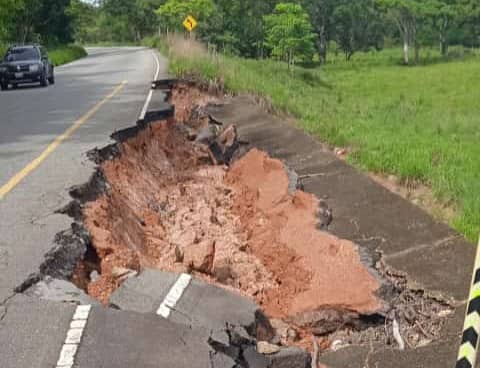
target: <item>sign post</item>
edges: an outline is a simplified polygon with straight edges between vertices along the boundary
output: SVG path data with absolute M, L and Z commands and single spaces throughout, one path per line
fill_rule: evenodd
M 467 310 L 462 338 L 456 368 L 476 368 L 477 352 L 480 334 L 480 240 L 479 242 L 475 262 Z
M 197 27 L 198 23 L 195 18 L 191 15 L 188 15 L 183 22 L 183 25 L 189 33 L 191 37 L 191 32 Z

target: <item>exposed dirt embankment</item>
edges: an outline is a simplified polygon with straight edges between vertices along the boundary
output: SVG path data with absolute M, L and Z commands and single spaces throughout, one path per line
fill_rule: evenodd
M 190 273 L 209 282 L 253 298 L 269 316 L 282 344 L 292 344 L 311 348 L 311 335 L 321 336 L 319 343 L 322 350 L 332 346 L 378 342 L 392 343 L 393 320 L 398 320 L 409 347 L 422 346 L 438 337 L 443 318 L 450 310 L 443 305 L 408 289 L 406 279 L 381 269 L 373 271 L 363 263 L 357 245 L 323 231 L 326 203 L 312 195 L 296 189 L 295 175 L 281 162 L 256 149 L 245 149 L 234 126 L 227 127 L 209 117 L 205 105 L 218 102 L 215 98 L 192 86 L 180 85 L 173 90 L 171 103 L 176 105 L 175 118 L 154 123 L 114 148 L 115 153 L 104 158 L 97 176 L 102 185 L 92 198 L 103 192 L 97 199 L 84 205 L 82 220 L 90 235 L 91 245 L 83 261 L 78 266 L 71 280 L 103 303 L 108 305 L 110 295 L 126 278 L 146 267 L 166 271 Z M 388 295 L 388 304 L 379 298 L 379 294 Z M 382 293 L 377 275 L 382 275 Z
M 189 272 L 207 280 L 238 291 L 255 299 L 270 317 L 292 320 L 301 325 L 310 325 L 309 314 L 326 309 L 373 315 L 383 307 L 375 294 L 380 284 L 361 262 L 356 245 L 348 241 L 342 240 L 318 229 L 319 200 L 314 196 L 300 191 L 289 193 L 289 179 L 283 163 L 254 148 L 230 167 L 213 165 L 204 145 L 194 143 L 188 138 L 193 128 L 198 129 L 205 121 L 196 121 L 188 128 L 182 124 L 193 114 L 190 107 L 205 104 L 209 99 L 198 91 L 187 93 L 181 89 L 174 92 L 173 102 L 177 107 L 176 118 L 170 121 L 158 122 L 122 144 L 120 157 L 102 163 L 102 170 L 108 184 L 108 192 L 84 208 L 85 223 L 100 261 L 99 274 L 87 283 L 89 294 L 106 303 L 127 270 L 140 270 L 143 266 L 177 272 Z
M 109 193 L 87 206 L 85 212 L 86 224 L 101 262 L 100 277 L 88 286 L 89 293 L 106 303 L 110 294 L 117 285 L 116 268 L 139 269 L 143 267 L 152 267 L 170 271 L 195 273 L 199 276 L 229 286 L 255 298 L 271 316 L 282 318 L 328 306 L 367 314 L 377 311 L 380 305 L 374 294 L 379 284 L 361 263 L 354 244 L 338 239 L 317 229 L 318 199 L 303 192 L 288 194 L 288 177 L 282 163 L 254 149 L 235 163 L 231 169 L 207 164 L 208 158 L 200 148 L 186 138 L 175 122 L 163 122 L 154 125 L 122 145 L 122 155 L 118 158 L 104 163 L 102 169 L 110 187 Z
M 326 203 L 313 195 L 297 190 L 297 176 L 281 162 L 256 149 L 246 149 L 234 126 L 225 126 L 208 116 L 207 103 L 217 103 L 217 99 L 197 88 L 181 84 L 173 90 L 171 103 L 176 105 L 175 118 L 154 123 L 114 148 L 113 154 L 100 156 L 99 191 L 82 201 L 83 216 L 74 215 L 82 220 L 90 236 L 88 252 L 75 271 L 71 281 L 108 306 L 111 293 L 127 278 L 146 267 L 166 271 L 190 273 L 207 281 L 254 299 L 268 315 L 276 332 L 275 343 L 312 348 L 311 335 L 320 336 L 317 342 L 321 350 L 352 344 L 398 343 L 394 335 L 394 321 L 400 323 L 400 332 L 409 347 L 424 346 L 439 337 L 444 317 L 450 313 L 448 306 L 425 297 L 422 292 L 409 290 L 405 278 L 382 268 L 379 261 L 374 271 L 362 262 L 358 246 L 347 240 L 340 239 L 323 230 L 326 223 L 331 221 L 331 212 Z M 379 295 L 388 297 L 385 303 Z

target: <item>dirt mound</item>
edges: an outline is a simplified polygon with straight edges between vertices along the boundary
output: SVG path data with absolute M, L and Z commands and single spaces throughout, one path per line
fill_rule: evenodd
M 378 311 L 382 306 L 375 294 L 379 287 L 378 281 L 373 277 L 361 262 L 356 246 L 351 242 L 339 239 L 327 233 L 317 229 L 319 204 L 318 199 L 313 195 L 298 191 L 290 196 L 288 192 L 288 177 L 284 166 L 280 161 L 269 158 L 266 154 L 257 150 L 253 150 L 233 165 L 227 176 L 226 182 L 235 189 L 234 202 L 234 210 L 240 217 L 243 229 L 248 233 L 249 249 L 274 276 L 279 286 L 263 290 L 262 295 L 257 298 L 269 315 L 278 318 L 298 316 L 304 313 L 327 308 L 352 311 L 364 314 L 372 314 Z

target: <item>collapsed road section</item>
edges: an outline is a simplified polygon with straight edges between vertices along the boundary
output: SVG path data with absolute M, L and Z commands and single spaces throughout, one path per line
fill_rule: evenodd
M 61 235 L 58 240 L 70 247 L 76 236 L 79 245 L 74 252 L 68 251 L 69 267 L 59 261 L 58 252 L 48 258 L 42 273 L 57 277 L 68 278 L 91 297 L 107 306 L 144 312 L 155 312 L 130 305 L 117 297 L 133 286 L 130 299 L 140 299 L 141 295 L 156 292 L 143 290 L 141 284 L 156 283 L 162 291 L 156 298 L 161 301 L 171 285 L 159 286 L 166 275 L 189 274 L 207 285 L 254 302 L 260 307 L 251 309 L 257 324 L 256 328 L 247 328 L 246 346 L 257 338 L 257 350 L 267 354 L 278 353 L 281 346 L 297 346 L 311 351 L 335 349 L 348 344 L 385 343 L 404 347 L 404 337 L 409 347 L 426 345 L 438 337 L 443 318 L 451 312 L 448 306 L 408 289 L 402 277 L 382 269 L 356 244 L 329 234 L 328 227 L 335 217 L 327 202 L 301 190 L 298 175 L 280 161 L 242 141 L 234 125 L 225 125 L 208 114 L 206 106 L 219 103 L 216 96 L 190 84 L 179 83 L 167 94 L 174 109 L 166 108 L 175 115 L 153 122 L 146 122 L 134 128 L 114 134 L 119 143 L 91 153 L 99 167 L 91 182 L 72 191 L 75 201 L 63 211 L 75 217 L 74 236 Z M 227 342 L 220 348 L 244 366 L 246 351 L 241 343 L 231 352 L 232 328 L 228 328 Z M 310 362 L 300 353 L 301 365 Z M 144 272 L 158 272 L 153 278 Z M 227 318 L 224 323 L 236 325 Z

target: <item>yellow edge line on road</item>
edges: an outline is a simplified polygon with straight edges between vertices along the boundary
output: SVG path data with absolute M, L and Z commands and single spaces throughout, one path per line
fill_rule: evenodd
M 99 102 L 90 110 L 79 119 L 62 134 L 55 139 L 41 154 L 16 174 L 5 184 L 0 189 L 0 200 L 3 200 L 5 196 L 19 184 L 33 171 L 50 155 L 67 139 L 70 137 L 84 124 L 106 103 L 122 90 L 122 89 L 127 83 L 127 81 L 123 81 L 108 95 Z

